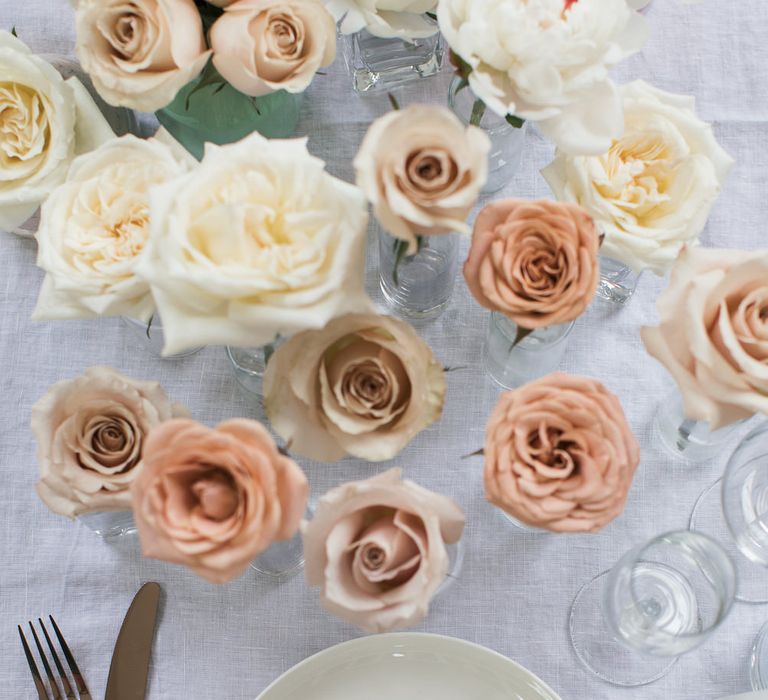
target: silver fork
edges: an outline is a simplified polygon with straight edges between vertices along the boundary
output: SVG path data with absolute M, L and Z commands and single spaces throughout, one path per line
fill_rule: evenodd
M 48 615 L 56 637 L 66 660 L 76 687 L 78 696 L 74 691 L 42 619 L 38 617 L 38 622 L 47 643 L 51 656 L 60 676 L 60 682 L 64 692 L 63 696 L 55 678 L 49 662 L 32 621 L 28 623 L 31 631 L 50 686 L 50 695 L 40 673 L 31 650 L 24 635 L 21 625 L 17 626 L 23 648 L 35 685 L 40 700 L 77 700 L 79 695 L 79 700 L 92 700 L 77 664 L 58 626 L 53 617 Z

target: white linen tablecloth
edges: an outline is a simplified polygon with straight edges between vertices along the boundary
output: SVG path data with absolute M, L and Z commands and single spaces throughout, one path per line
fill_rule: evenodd
M 84 322 L 33 323 L 29 320 L 43 274 L 35 266 L 35 242 L 0 232 L 0 387 L 0 697 L 36 698 L 14 625 L 52 612 L 58 618 L 96 698 L 102 696 L 113 646 L 123 614 L 140 584 L 151 579 L 163 584 L 165 600 L 154 646 L 149 694 L 151 700 L 252 700 L 277 676 L 312 653 L 361 634 L 358 630 L 323 611 L 301 575 L 277 586 L 250 573 L 227 585 L 214 587 L 179 567 L 142 559 L 136 537 L 106 544 L 81 525 L 49 513 L 33 491 L 37 470 L 29 425 L 30 407 L 51 384 L 95 364 L 109 364 L 135 377 L 160 380 L 173 399 L 186 403 L 196 419 L 211 425 L 232 416 L 260 416 L 260 410 L 238 389 L 223 349 L 215 346 L 179 361 L 159 361 L 137 346 L 118 319 Z M 638 326 L 655 321 L 654 300 L 664 282 L 647 274 L 625 310 L 596 305 L 576 324 L 562 369 L 597 377 L 619 395 L 644 452 L 624 516 L 595 536 L 526 535 L 516 531 L 483 499 L 481 459 L 460 459 L 481 446 L 485 422 L 499 392 L 479 364 L 487 319 L 459 278 L 450 308 L 437 320 L 419 328 L 445 365 L 469 367 L 448 375 L 448 399 L 442 420 L 423 433 L 395 460 L 416 482 L 456 498 L 467 512 L 466 557 L 458 582 L 434 601 L 429 618 L 415 630 L 452 635 L 490 647 L 524 664 L 568 700 L 709 700 L 748 689 L 748 655 L 755 634 L 768 616 L 768 606 L 735 605 L 730 617 L 703 647 L 683 657 L 667 677 L 644 688 L 624 690 L 602 683 L 580 667 L 569 645 L 566 628 L 569 605 L 582 583 L 609 566 L 628 548 L 662 531 L 686 527 L 696 495 L 720 475 L 731 447 L 714 460 L 691 467 L 672 462 L 659 447 L 651 426 L 656 404 L 671 387 L 668 373 L 642 350 Z M 674 0 L 655 0 L 648 16 L 652 35 L 643 52 L 619 68 L 619 81 L 642 78 L 665 90 L 696 95 L 701 116 L 713 122 L 719 140 L 738 162 L 703 234 L 705 244 L 725 247 L 764 248 L 768 239 L 768 3 L 764 0 L 708 0 L 693 6 Z M 309 91 L 298 133 L 308 135 L 310 150 L 327 161 L 330 172 L 352 180 L 351 162 L 369 122 L 389 108 L 385 97 L 356 97 L 340 56 L 325 76 L 318 76 Z M 0 28 L 12 28 L 38 52 L 72 54 L 74 15 L 68 0 L 0 0 Z M 538 170 L 550 161 L 553 147 L 531 129 L 520 171 L 500 196 L 547 197 L 550 193 Z M 391 465 L 364 464 L 350 459 L 331 465 L 305 463 L 315 497 L 342 481 L 370 476 Z M 441 74 L 401 94 L 401 105 L 421 99 L 444 103 L 450 73 Z M 369 288 L 379 298 L 373 264 L 369 261 Z

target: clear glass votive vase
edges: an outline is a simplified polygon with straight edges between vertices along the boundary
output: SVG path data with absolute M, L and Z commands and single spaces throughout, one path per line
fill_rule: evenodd
M 734 602 L 736 587 L 736 572 L 730 557 L 714 540 L 701 533 L 686 530 L 663 534 L 630 551 L 609 571 L 599 574 L 580 589 L 572 605 L 569 620 L 569 637 L 576 656 L 585 667 L 601 679 L 614 685 L 630 687 L 648 684 L 664 676 L 671 668 L 678 657 L 702 644 L 726 618 Z
M 78 520 L 94 533 L 106 540 L 132 534 L 137 531 L 132 511 L 104 511 L 98 512 L 86 513 L 78 516 Z
M 745 421 L 739 421 L 715 431 L 711 430 L 707 422 L 688 419 L 685 415 L 682 397 L 676 388 L 658 404 L 654 418 L 656 432 L 668 453 L 681 460 L 692 462 L 704 461 L 712 458 L 719 454 L 731 436 Z
M 488 373 L 498 384 L 507 389 L 512 389 L 556 370 L 564 355 L 567 345 L 567 341 L 575 322 L 544 327 L 535 330 L 516 343 L 519 326 L 499 312 L 491 312 L 485 348 L 485 362 Z
M 750 657 L 750 681 L 752 690 L 758 691 L 763 690 L 768 690 L 768 622 L 761 629 L 758 634 L 753 645 Z
M 263 380 L 267 364 L 271 356 L 282 341 L 278 339 L 272 343 L 263 346 L 245 347 L 237 347 L 227 346 L 226 351 L 234 372 L 238 384 L 249 393 L 259 397 L 263 396 Z
M 459 77 L 455 77 L 449 86 L 448 103 L 451 110 L 466 124 L 472 124 L 484 130 L 490 139 L 491 147 L 488 157 L 488 175 L 486 183 L 481 190 L 482 194 L 491 194 L 499 191 L 510 182 L 519 169 L 526 140 L 527 123 L 523 123 L 519 128 L 512 125 L 503 117 L 499 116 L 477 100 L 469 87 L 464 85 Z
M 379 228 L 379 277 L 380 287 L 388 305 L 399 315 L 411 318 L 432 318 L 440 314 L 450 302 L 459 268 L 459 235 L 455 233 L 422 236 L 419 251 L 414 255 L 406 255 L 406 243 Z
M 516 529 L 521 535 L 522 533 L 534 535 L 547 534 L 550 532 L 542 528 L 534 527 L 523 522 L 506 512 L 502 510 L 502 513 L 507 523 Z
M 171 355 L 163 355 L 162 352 L 165 341 L 161 319 L 156 314 L 148 321 L 142 321 L 123 316 L 121 319 L 123 324 L 129 331 L 135 340 L 151 355 L 157 358 L 165 360 L 174 360 L 189 356 L 200 351 L 203 347 L 198 347 L 192 348 L 183 352 Z
M 599 259 L 600 267 L 600 276 L 596 296 L 605 301 L 620 305 L 626 304 L 631 298 L 635 291 L 642 273 L 637 273 L 620 261 L 601 255 Z
M 351 77 L 354 90 L 359 93 L 390 90 L 401 85 L 437 74 L 440 70 L 444 54 L 444 43 L 435 20 L 425 16 L 425 21 L 435 26 L 435 34 L 424 38 L 407 39 L 397 38 L 383 38 L 372 35 L 364 29 L 349 35 L 339 34 L 339 40 L 346 66 Z
M 250 568 L 259 574 L 274 580 L 281 580 L 294 576 L 304 567 L 304 560 L 303 540 L 300 529 L 293 536 L 287 540 L 273 542 L 269 547 L 251 562 Z M 311 520 L 314 514 L 313 506 L 306 505 L 304 519 Z

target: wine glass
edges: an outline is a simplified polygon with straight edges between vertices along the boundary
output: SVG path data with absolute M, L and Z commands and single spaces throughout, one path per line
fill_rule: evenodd
M 569 622 L 570 639 L 577 657 L 590 671 L 611 684 L 630 687 L 651 683 L 666 674 L 679 656 L 700 645 L 723 621 L 733 604 L 736 587 L 736 572 L 730 557 L 714 540 L 703 534 L 686 530 L 663 534 L 631 550 L 609 571 L 601 573 L 581 588 L 572 604 Z
M 723 477 L 703 491 L 695 504 L 690 523 L 691 529 L 707 534 L 720 543 L 733 558 L 738 572 L 739 584 L 736 599 L 746 603 L 768 603 L 768 490 L 768 423 L 764 423 L 752 430 L 736 449 L 729 460 Z

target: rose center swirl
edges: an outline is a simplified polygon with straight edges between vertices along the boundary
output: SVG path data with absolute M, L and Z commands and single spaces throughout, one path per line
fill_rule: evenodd
M 222 468 L 213 466 L 197 477 L 191 487 L 191 492 L 197 500 L 197 509 L 207 519 L 218 522 L 228 519 L 236 512 L 239 504 L 239 499 L 237 486 L 231 474 Z

